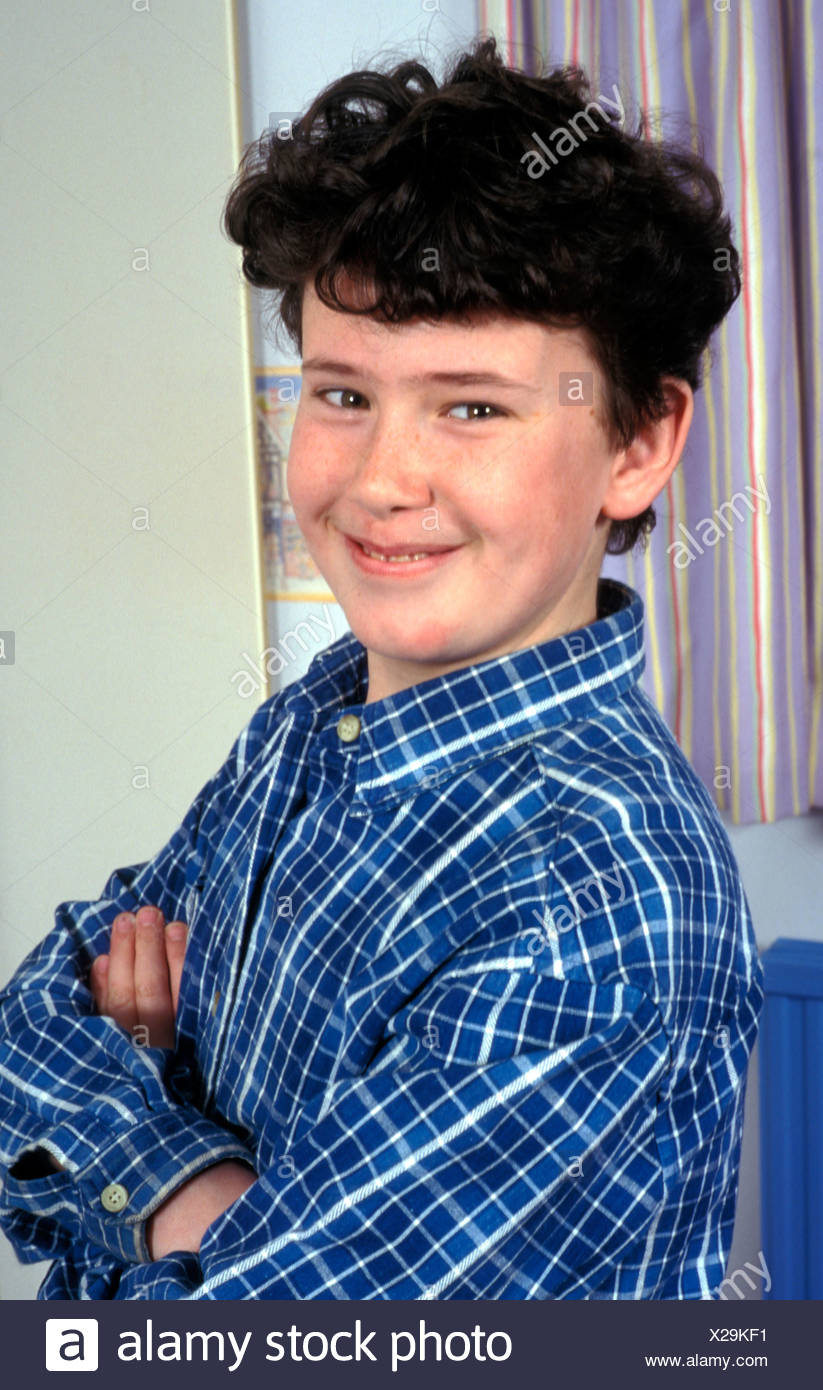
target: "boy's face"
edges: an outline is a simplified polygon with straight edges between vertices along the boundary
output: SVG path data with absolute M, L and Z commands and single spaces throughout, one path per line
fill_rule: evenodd
M 288 492 L 311 555 L 368 653 L 368 703 L 436 676 L 572 631 L 595 619 L 597 583 L 608 534 L 608 519 L 600 514 L 616 458 L 594 413 L 601 414 L 601 376 L 579 333 L 501 317 L 474 320 L 471 328 L 450 322 L 390 324 L 326 308 L 309 281 L 305 289 L 302 320 L 303 382 L 288 458 Z M 346 536 L 363 539 L 375 550 L 400 547 L 405 554 L 452 547 L 434 561 L 401 561 L 368 566 Z M 593 374 L 594 406 L 558 404 L 560 372 Z M 414 380 L 419 374 L 502 373 L 512 385 Z M 312 365 L 320 357 L 343 365 L 328 368 Z

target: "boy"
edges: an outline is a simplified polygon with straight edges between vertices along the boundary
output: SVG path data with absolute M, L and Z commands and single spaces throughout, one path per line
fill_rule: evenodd
M 697 156 L 649 143 L 594 115 L 582 73 L 561 69 L 537 80 L 505 68 L 490 39 L 459 59 L 441 88 L 418 63 L 344 77 L 319 96 L 288 141 L 264 137 L 248 150 L 225 211 L 249 283 L 281 291 L 280 313 L 303 357 L 303 382 L 287 470 L 299 527 L 352 628 L 255 714 L 170 841 L 150 863 L 116 870 L 98 903 L 61 903 L 55 927 L 0 993 L 1 1223 L 22 1259 L 54 1257 L 39 1298 L 693 1299 L 710 1297 L 724 1277 L 733 1224 L 745 1078 L 763 992 L 748 908 L 728 840 L 710 798 L 642 689 L 643 605 L 628 586 L 599 578 L 604 553 L 628 550 L 655 522 L 651 505 L 677 466 L 691 422 L 700 355 L 739 291 L 738 262 L 716 179 Z M 569 152 L 541 162 L 534 144 L 574 130 Z

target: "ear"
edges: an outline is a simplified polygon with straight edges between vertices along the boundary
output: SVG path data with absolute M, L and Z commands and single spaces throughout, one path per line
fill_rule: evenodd
M 608 484 L 602 500 L 601 515 L 611 520 L 628 519 L 641 514 L 663 490 L 680 459 L 693 418 L 694 406 L 692 389 L 686 381 L 668 377 L 662 383 L 669 410 L 661 420 L 643 425 L 629 446 L 615 455 Z

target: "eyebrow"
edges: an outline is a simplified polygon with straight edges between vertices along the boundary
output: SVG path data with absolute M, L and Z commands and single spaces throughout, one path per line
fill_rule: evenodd
M 492 385 L 500 389 L 524 391 L 536 394 L 539 388 L 522 381 L 514 379 L 492 371 L 441 371 L 414 374 L 402 379 L 405 384 L 418 385 L 429 383 L 459 385 Z M 368 379 L 368 374 L 350 364 L 338 360 L 316 356 L 304 359 L 302 366 L 303 371 L 309 370 L 330 372 L 340 376 L 357 377 Z

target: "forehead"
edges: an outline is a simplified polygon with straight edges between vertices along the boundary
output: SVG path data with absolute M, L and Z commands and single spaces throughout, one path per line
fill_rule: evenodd
M 347 349 L 364 357 L 419 357 L 428 361 L 432 352 L 445 362 L 453 361 L 453 352 L 471 353 L 489 367 L 494 359 L 505 359 L 513 366 L 539 365 L 560 357 L 591 366 L 587 337 L 584 328 L 550 325 L 487 309 L 477 309 L 460 316 L 446 316 L 439 319 L 414 318 L 398 323 L 385 322 L 374 315 L 351 313 L 334 309 L 323 303 L 310 280 L 304 286 L 302 309 L 302 347 L 305 357 L 329 346 L 333 340 L 336 352 Z M 354 308 L 371 302 L 373 290 L 344 279 L 339 287 L 343 300 Z

